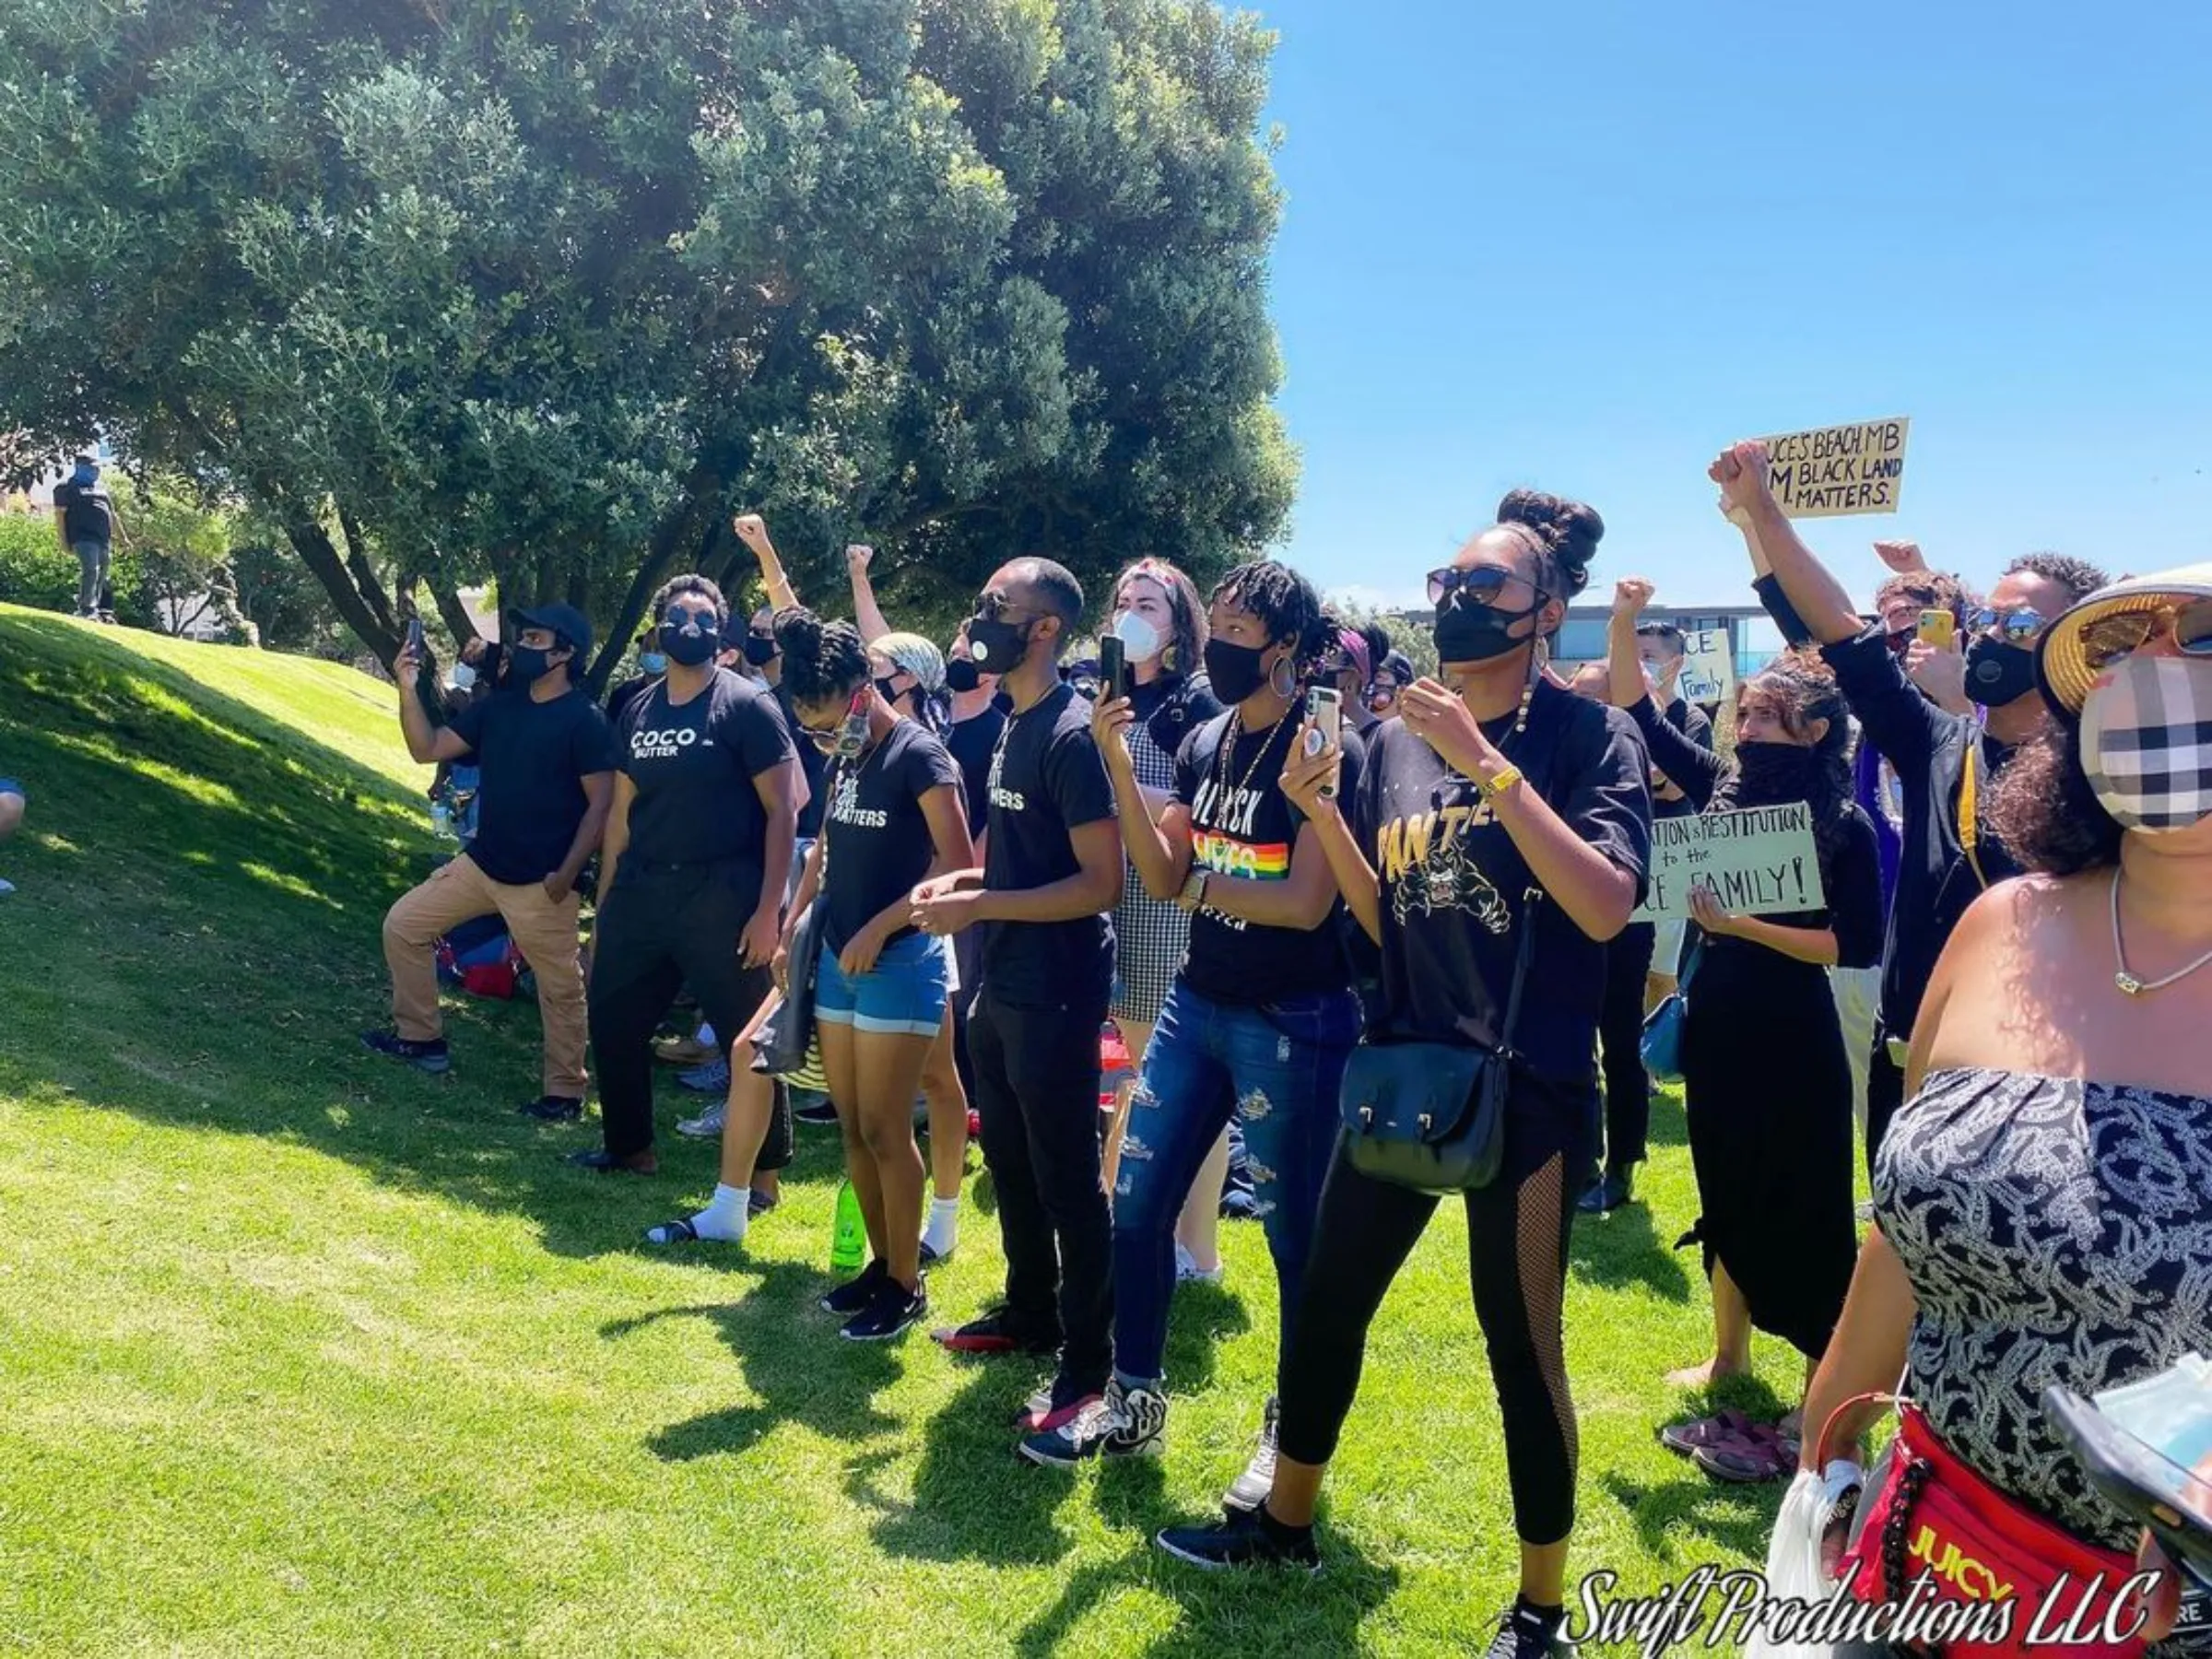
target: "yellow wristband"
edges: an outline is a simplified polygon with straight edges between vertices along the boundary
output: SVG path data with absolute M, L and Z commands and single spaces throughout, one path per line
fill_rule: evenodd
M 1477 781 L 1476 786 L 1480 796 L 1486 802 L 1493 800 L 1523 781 L 1524 775 L 1518 766 L 1509 763 L 1496 775 L 1486 781 Z

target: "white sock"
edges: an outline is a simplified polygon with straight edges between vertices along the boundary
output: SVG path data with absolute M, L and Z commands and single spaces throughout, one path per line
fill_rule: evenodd
M 713 1197 L 707 1207 L 690 1219 L 700 1240 L 737 1242 L 745 1238 L 749 1217 L 747 1188 L 718 1183 Z
M 952 1253 L 957 1245 L 959 1198 L 948 1199 L 937 1198 L 932 1200 L 928 1218 L 923 1235 L 923 1243 L 938 1257 L 947 1257 Z

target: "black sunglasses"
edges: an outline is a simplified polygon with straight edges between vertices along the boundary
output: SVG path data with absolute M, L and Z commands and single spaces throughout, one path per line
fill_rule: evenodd
M 2008 642 L 2018 644 L 2034 636 L 2045 624 L 2046 618 L 2030 607 L 2020 607 L 2003 613 L 1986 606 L 1971 611 L 1966 618 L 1970 633 L 1980 634 L 2000 631 Z
M 1535 603 L 1539 607 L 1550 598 L 1543 590 L 1510 570 L 1496 566 L 1453 567 L 1433 570 L 1427 577 L 1428 598 L 1432 606 L 1443 606 L 1448 600 L 1492 607 L 1509 583 L 1524 581 L 1535 595 Z

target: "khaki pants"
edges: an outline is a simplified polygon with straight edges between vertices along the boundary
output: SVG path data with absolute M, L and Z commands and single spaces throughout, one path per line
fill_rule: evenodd
M 508 886 L 490 880 L 465 853 L 434 873 L 429 879 L 403 896 L 387 913 L 382 934 L 393 983 L 396 1034 L 406 1041 L 435 1041 L 442 1035 L 433 945 L 440 936 L 465 921 L 497 911 L 535 974 L 544 1034 L 544 1093 L 581 1100 L 587 1087 L 585 1001 L 578 946 L 579 899 L 573 894 L 557 906 L 537 882 Z

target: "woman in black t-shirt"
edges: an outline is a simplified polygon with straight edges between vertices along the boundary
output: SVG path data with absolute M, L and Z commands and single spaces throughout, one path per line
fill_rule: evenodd
M 1408 688 L 1370 747 L 1352 821 L 1321 790 L 1337 775 L 1334 752 L 1289 767 L 1281 786 L 1309 817 L 1351 911 L 1382 948 L 1383 1038 L 1495 1048 L 1524 930 L 1535 928 L 1532 976 L 1544 989 L 1520 1009 L 1500 1174 L 1465 1195 L 1475 1302 L 1501 1409 L 1521 1558 L 1521 1595 L 1488 1652 L 1496 1659 L 1550 1653 L 1563 1617 L 1565 1555 L 1572 1523 L 1576 1453 L 1561 1320 L 1573 1175 L 1589 1157 L 1595 1132 L 1595 1043 L 1606 941 L 1625 927 L 1644 883 L 1651 816 L 1646 759 L 1627 717 L 1554 686 L 1540 675 L 1535 646 L 1559 628 L 1604 527 L 1588 507 L 1518 491 L 1500 506 L 1500 522 L 1429 579 L 1443 684 L 1426 678 Z M 1311 1527 L 1323 1477 L 1354 1397 L 1370 1321 L 1437 1206 L 1437 1196 L 1362 1176 L 1341 1149 L 1326 1181 L 1311 1260 L 1284 1362 L 1277 1465 L 1265 1500 L 1216 1526 L 1162 1533 L 1166 1551 L 1209 1567 L 1317 1559 Z
M 1188 916 L 1188 942 L 1143 1055 L 1114 1191 L 1114 1374 L 1101 1411 L 1029 1436 L 1021 1449 L 1033 1462 L 1068 1465 L 1097 1453 L 1122 1456 L 1158 1451 L 1165 1430 L 1164 1359 L 1178 1212 L 1235 1108 L 1243 1120 L 1256 1204 L 1277 1266 L 1285 1318 L 1296 1305 L 1336 1124 L 1338 1083 L 1359 1030 L 1359 1009 L 1336 929 L 1337 890 L 1317 837 L 1277 787 L 1297 729 L 1301 672 L 1323 642 L 1320 601 L 1308 581 L 1280 563 L 1263 559 L 1233 571 L 1213 594 L 1204 659 L 1210 680 L 1235 706 L 1193 731 L 1177 752 L 1169 800 L 1157 816 L 1137 784 L 1129 735 L 1137 717 L 1129 699 L 1104 700 L 1092 724 L 1113 782 L 1125 851 L 1147 891 Z M 1230 1496 L 1250 1507 L 1265 1496 L 1274 1441 L 1275 1401 L 1268 1401 L 1259 1455 Z
M 786 612 L 779 618 L 786 686 L 800 724 L 800 738 L 833 758 L 825 780 L 826 814 L 793 907 L 793 932 L 810 909 L 820 910 L 815 1011 L 826 1077 L 843 1135 L 848 1172 L 860 1201 L 873 1253 L 864 1273 L 822 1298 L 824 1310 L 845 1316 L 844 1337 L 878 1341 L 901 1334 L 927 1308 L 919 1258 L 924 1171 L 913 1132 L 912 1109 L 924 1065 L 945 1021 L 949 998 L 950 952 L 947 942 L 910 926 L 911 894 L 921 882 L 973 865 L 959 768 L 940 740 L 888 702 L 858 631 L 846 622 L 824 624 L 806 612 Z

